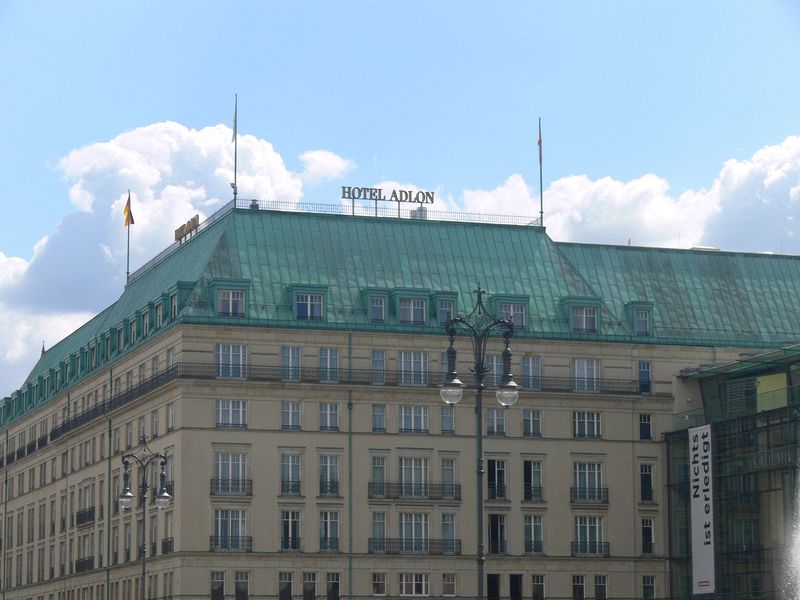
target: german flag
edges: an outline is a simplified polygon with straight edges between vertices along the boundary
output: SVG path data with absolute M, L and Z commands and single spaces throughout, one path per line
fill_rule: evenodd
M 125 221 L 124 226 L 127 227 L 135 223 L 134 218 L 132 214 L 131 205 L 130 191 L 128 191 L 128 198 L 124 210 Z

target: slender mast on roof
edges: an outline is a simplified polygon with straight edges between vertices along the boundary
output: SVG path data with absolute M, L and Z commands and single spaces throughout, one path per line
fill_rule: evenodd
M 542 145 L 541 122 L 541 117 L 539 117 L 538 124 L 538 134 L 539 132 L 538 141 L 539 169 L 540 197 L 540 226 L 544 228 L 543 217 L 543 190 L 542 167 Z
M 235 105 L 233 125 L 233 130 L 232 141 L 234 144 L 234 180 L 232 184 L 234 207 L 236 202 L 238 190 L 237 185 L 238 157 L 238 137 L 237 133 L 238 109 L 238 94 L 235 94 Z

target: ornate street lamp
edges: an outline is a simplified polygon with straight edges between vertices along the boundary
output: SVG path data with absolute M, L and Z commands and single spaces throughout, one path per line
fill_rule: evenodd
M 468 316 L 457 316 L 448 320 L 444 326 L 450 342 L 447 352 L 447 374 L 440 390 L 441 399 L 448 405 L 456 405 L 463 397 L 464 384 L 459 380 L 456 370 L 456 361 L 457 353 L 454 344 L 457 329 L 462 328 L 471 336 L 473 351 L 473 364 L 471 368 L 475 378 L 476 403 L 475 407 L 476 469 L 477 551 L 476 555 L 477 567 L 477 600 L 483 600 L 485 555 L 484 546 L 483 517 L 483 387 L 484 377 L 488 371 L 486 364 L 486 349 L 489 338 L 494 332 L 502 332 L 505 345 L 502 364 L 503 370 L 501 381 L 496 393 L 496 398 L 499 404 L 507 408 L 515 404 L 518 398 L 518 386 L 513 380 L 511 369 L 511 361 L 512 355 L 509 347 L 510 339 L 514 333 L 514 323 L 508 319 L 499 319 L 489 314 L 484 307 L 482 298 L 485 293 L 479 286 L 475 291 L 477 304 Z
M 146 562 L 147 548 L 146 544 L 147 530 L 147 514 L 146 501 L 148 489 L 147 474 L 149 466 L 153 463 L 160 462 L 160 485 L 154 501 L 156 506 L 160 509 L 166 508 L 172 499 L 166 487 L 166 473 L 167 455 L 151 451 L 147 445 L 146 436 L 142 435 L 140 442 L 141 452 L 132 452 L 123 454 L 121 458 L 124 469 L 123 478 L 123 489 L 118 500 L 121 507 L 125 510 L 131 509 L 136 496 L 132 492 L 130 486 L 130 466 L 131 460 L 139 464 L 141 477 L 138 496 L 143 507 L 141 551 L 142 574 L 140 586 L 140 600 L 145 600 L 146 572 Z

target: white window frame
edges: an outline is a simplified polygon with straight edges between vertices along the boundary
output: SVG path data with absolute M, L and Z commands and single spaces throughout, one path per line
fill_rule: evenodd
M 282 345 L 281 350 L 281 376 L 283 381 L 299 381 L 301 377 L 301 361 L 302 355 L 300 346 Z
M 242 344 L 216 343 L 217 364 L 218 368 L 217 376 L 221 378 L 246 378 L 247 370 L 247 345 Z
M 510 321 L 518 328 L 525 328 L 525 304 L 521 303 L 507 302 L 500 302 L 498 311 L 501 319 L 505 319 Z
M 223 316 L 230 316 L 239 317 L 245 315 L 245 292 L 242 290 L 220 289 L 218 292 L 218 315 Z
M 400 351 L 401 380 L 401 385 L 407 386 L 416 385 L 422 386 L 427 385 L 428 375 L 428 353 L 420 351 Z
M 582 392 L 595 392 L 599 391 L 599 386 L 600 364 L 598 359 L 592 358 L 573 358 L 573 384 L 575 391 Z
M 455 316 L 455 301 L 447 299 L 438 300 L 438 321 L 440 325 L 444 325 Z
M 597 307 L 589 306 L 573 306 L 571 310 L 571 331 L 578 333 L 597 333 L 598 313 Z
M 339 369 L 338 354 L 338 348 L 320 348 L 319 353 L 320 368 L 319 377 L 321 382 L 335 383 L 338 382 Z
M 598 439 L 602 437 L 602 420 L 601 413 L 597 411 L 573 411 L 573 437 L 576 439 Z
M 332 402 L 320 402 L 320 431 L 339 431 L 339 407 L 338 403 Z
M 542 437 L 542 423 L 541 410 L 537 409 L 523 409 L 523 436 L 528 437 Z
M 302 424 L 302 402 L 296 401 L 283 400 L 281 407 L 281 428 L 284 430 L 297 431 L 301 430 Z
M 296 317 L 299 320 L 322 320 L 324 315 L 324 298 L 323 294 L 303 292 L 299 292 L 295 294 Z M 301 306 L 304 309 L 301 311 Z
M 413 405 L 399 405 L 399 411 L 400 433 L 427 433 L 429 430 L 429 425 L 428 406 L 424 405 L 417 404 Z
M 409 298 L 401 298 L 399 301 L 399 316 L 401 324 L 412 325 L 424 325 L 426 321 L 427 308 L 425 299 Z
M 221 427 L 246 428 L 248 417 L 248 400 L 241 400 L 217 399 L 215 408 L 216 422 L 216 427 Z
M 650 311 L 645 309 L 634 309 L 634 334 L 638 336 L 646 336 L 650 335 Z
M 429 596 L 430 584 L 430 574 L 417 572 L 401 572 L 399 575 L 400 590 L 399 588 L 400 596 Z
M 523 373 L 522 380 L 522 386 L 524 389 L 537 390 L 541 390 L 541 357 L 538 355 L 524 355 L 522 358 L 522 369 Z
M 385 323 L 385 298 L 381 296 L 372 296 L 369 300 L 370 304 L 369 311 L 369 319 L 371 323 Z

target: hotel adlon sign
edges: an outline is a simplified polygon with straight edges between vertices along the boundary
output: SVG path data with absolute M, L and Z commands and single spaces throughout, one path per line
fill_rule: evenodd
M 342 186 L 342 200 L 348 200 L 385 201 L 401 203 L 434 204 L 434 192 L 418 190 L 392 189 L 388 197 L 382 188 L 360 187 Z
M 713 489 L 712 438 L 711 425 L 689 428 L 689 478 L 691 527 L 693 595 L 715 593 L 714 526 Z

